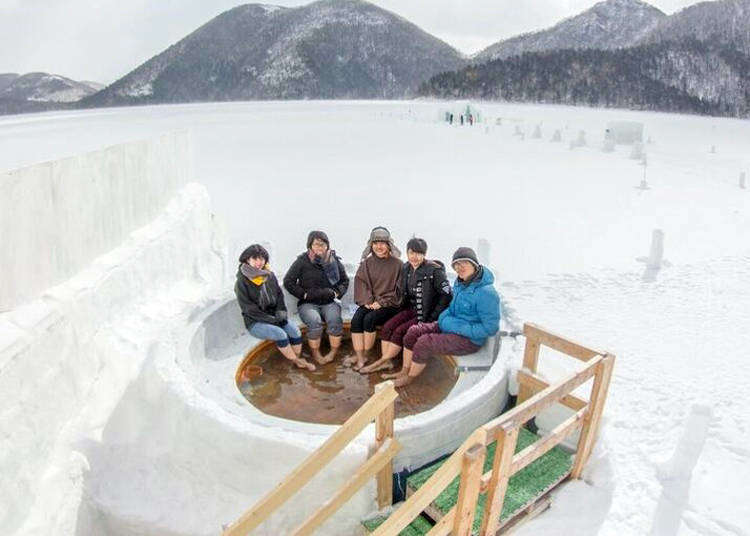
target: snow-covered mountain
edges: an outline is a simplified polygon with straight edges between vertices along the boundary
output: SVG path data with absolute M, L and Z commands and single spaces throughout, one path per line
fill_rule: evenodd
M 566 19 L 552 27 L 541 31 L 525 34 L 495 43 L 477 54 L 472 58 L 474 62 L 478 63 L 520 55 L 526 52 L 539 52 L 555 50 L 592 48 L 597 49 L 613 49 L 631 46 L 641 40 L 655 28 L 666 16 L 662 11 L 640 0 L 606 0 L 577 15 Z
M 425 96 L 444 98 L 472 98 L 521 102 L 537 102 L 680 112 L 746 117 L 750 112 L 750 58 L 730 48 L 710 45 L 696 40 L 670 41 L 615 50 L 574 49 L 529 53 L 470 66 L 458 71 L 443 73 L 432 78 L 421 87 L 420 93 Z
M 21 75 L 14 73 L 6 73 L 0 74 L 0 114 L 11 114 L 29 112 L 36 112 L 55 109 L 68 108 L 84 97 L 94 94 L 104 86 L 94 82 L 80 82 L 58 75 L 38 72 Z
M 690 6 L 662 20 L 655 28 L 642 38 L 642 43 L 650 43 L 664 41 L 681 41 L 687 39 L 694 39 L 715 45 L 719 44 L 731 47 L 750 56 L 750 0 L 719 0 L 721 1 L 704 2 Z
M 77 101 L 84 97 L 94 93 L 98 90 L 89 83 L 79 82 L 59 75 L 37 72 L 21 75 L 0 75 L 0 80 L 4 77 L 10 83 L 4 84 L 0 81 L 0 99 L 9 99 L 19 101 L 52 102 L 67 103 Z
M 323 0 L 297 8 L 289 8 L 256 4 L 242 5 L 223 13 L 97 94 L 85 100 L 84 105 L 91 106 L 132 103 L 304 98 L 400 98 L 414 94 L 419 84 L 434 74 L 464 66 L 465 60 L 458 51 L 402 18 L 362 0 Z
M 13 82 L 17 78 L 20 76 L 16 73 L 0 73 L 0 91 L 1 91 Z

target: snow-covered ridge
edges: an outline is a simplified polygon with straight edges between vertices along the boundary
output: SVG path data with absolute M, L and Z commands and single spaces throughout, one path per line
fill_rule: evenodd
M 635 44 L 653 30 L 666 15 L 656 8 L 640 0 L 603 0 L 582 13 L 565 19 L 548 29 L 524 34 L 496 43 L 474 55 L 473 59 L 477 62 L 484 62 L 519 55 L 525 52 L 537 52 L 575 48 L 588 48 L 609 49 L 626 47 Z
M 12 99 L 18 101 L 45 102 L 66 103 L 75 102 L 86 96 L 90 95 L 101 89 L 101 85 L 88 82 L 79 82 L 56 74 L 40 73 L 30 73 L 10 78 L 6 75 L 2 75 L 5 79 L 5 83 L 0 84 L 0 99 Z

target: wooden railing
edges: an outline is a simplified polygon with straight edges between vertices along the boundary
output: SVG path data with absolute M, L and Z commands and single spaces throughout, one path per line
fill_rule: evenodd
M 453 535 L 467 536 L 471 534 L 478 498 L 481 493 L 487 494 L 480 535 L 495 535 L 500 527 L 500 517 L 510 477 L 543 455 L 578 430 L 580 434 L 570 477 L 579 478 L 596 439 L 599 424 L 606 399 L 614 362 L 614 355 L 589 348 L 531 324 L 525 324 L 524 331 L 526 342 L 523 365 L 524 369 L 518 373 L 520 388 L 516 407 L 477 429 L 441 467 L 397 510 L 374 532 L 373 536 L 396 536 L 439 495 L 460 474 L 459 496 L 456 506 L 440 519 L 427 536 Z M 516 454 L 515 451 L 519 430 L 525 423 L 558 402 L 572 409 L 575 413 L 558 425 L 548 434 Z M 583 368 L 560 381 L 551 385 L 537 375 L 539 352 L 543 345 L 585 362 Z M 493 440 L 497 443 L 492 469 L 483 475 L 486 448 Z M 589 400 L 578 398 L 571 392 L 593 378 Z
M 378 504 L 381 509 L 392 504 L 392 460 L 400 449 L 399 443 L 393 436 L 394 402 L 398 395 L 391 381 L 377 385 L 373 396 L 312 454 L 279 484 L 223 532 L 224 536 L 244 536 L 257 527 L 309 481 L 338 454 L 368 425 L 375 419 L 376 425 L 376 449 L 368 459 L 342 487 L 290 534 L 299 535 L 311 534 L 345 503 L 372 477 L 377 477 Z

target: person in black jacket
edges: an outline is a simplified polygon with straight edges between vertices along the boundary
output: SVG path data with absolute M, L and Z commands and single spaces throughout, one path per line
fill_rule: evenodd
M 288 322 L 283 293 L 274 274 L 270 270 L 268 265 L 269 257 L 267 250 L 257 243 L 245 249 L 239 257 L 240 265 L 236 277 L 235 292 L 245 325 L 251 335 L 261 340 L 273 340 L 284 357 L 293 362 L 297 367 L 315 370 L 315 365 L 300 357 L 302 339 L 300 329 L 292 323 Z
M 444 265 L 439 261 L 426 259 L 427 245 L 425 240 L 418 238 L 411 238 L 407 244 L 407 254 L 408 262 L 404 263 L 401 272 L 400 286 L 402 298 L 401 311 L 385 323 L 381 331 L 381 358 L 360 370 L 363 374 L 392 368 L 392 361 L 402 350 L 404 337 L 409 328 L 419 323 L 435 322 L 442 311 L 448 307 L 452 297 L 452 290 L 447 278 Z
M 307 327 L 307 339 L 314 359 L 321 365 L 333 361 L 340 346 L 343 330 L 341 307 L 338 301 L 347 291 L 349 280 L 344 267 L 334 250 L 330 249 L 329 239 L 323 231 L 310 231 L 307 240 L 307 251 L 299 255 L 285 275 L 283 284 L 287 291 L 298 299 L 298 310 L 301 320 Z M 331 349 L 329 353 L 323 356 L 320 349 L 324 321 L 326 325 Z

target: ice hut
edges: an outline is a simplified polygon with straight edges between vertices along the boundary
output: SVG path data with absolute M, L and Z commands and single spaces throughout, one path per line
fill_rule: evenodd
M 474 123 L 481 123 L 483 120 L 483 112 L 479 107 L 469 101 L 458 101 L 451 103 L 447 103 L 446 106 L 440 109 L 438 115 L 440 121 L 450 122 L 450 116 L 453 115 L 453 124 L 460 124 L 460 117 L 463 116 L 465 123 L 468 123 L 468 117 L 471 116 Z
M 614 142 L 616 144 L 632 145 L 636 143 L 643 143 L 644 123 L 631 121 L 612 121 L 607 124 L 605 135 L 605 140 Z

